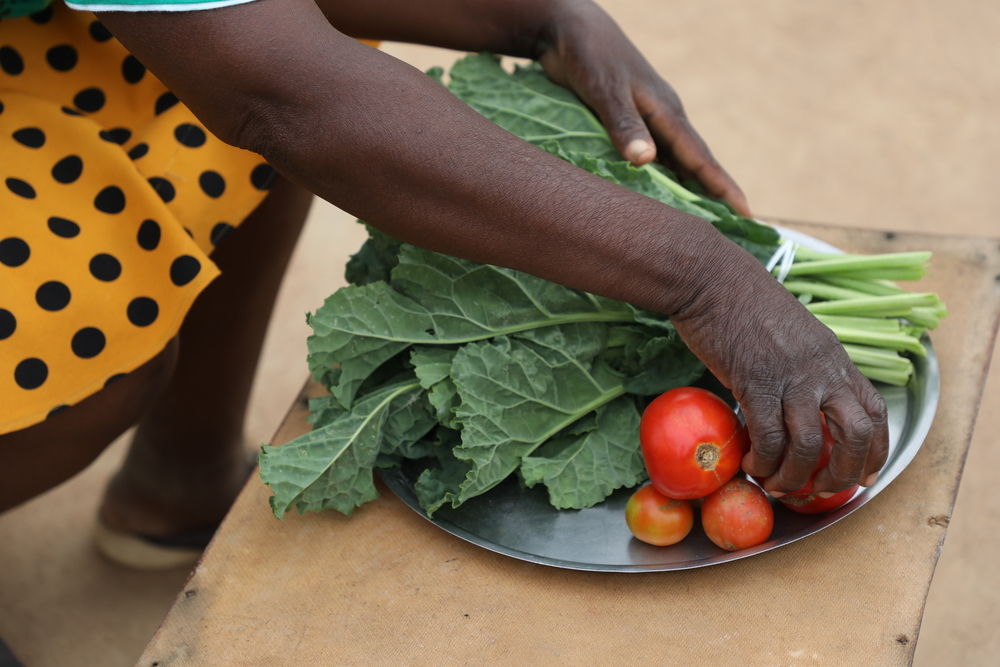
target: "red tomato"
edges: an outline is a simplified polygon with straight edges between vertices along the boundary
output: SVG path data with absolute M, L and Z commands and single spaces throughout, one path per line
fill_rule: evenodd
M 839 492 L 828 498 L 821 498 L 813 492 L 815 475 L 822 469 L 828 465 L 832 448 L 835 442 L 828 428 L 825 416 L 821 413 L 821 424 L 823 432 L 824 441 L 816 467 L 806 484 L 797 490 L 778 498 L 781 503 L 795 512 L 809 514 L 819 513 L 831 510 L 841 506 L 851 499 L 858 488 L 857 484 L 849 489 Z
M 822 498 L 812 493 L 805 493 L 801 490 L 793 494 L 789 494 L 778 499 L 781 503 L 789 509 L 799 513 L 812 514 L 824 512 L 840 507 L 852 498 L 859 487 L 855 486 L 846 490 L 839 492 L 828 498 Z M 811 488 L 811 483 L 807 484 Z
M 714 544 L 728 551 L 734 551 L 758 545 L 764 542 L 770 537 L 774 523 L 773 511 L 766 495 L 759 487 L 742 478 L 734 478 L 704 500 L 701 509 L 702 526 L 706 534 Z
M 637 539 L 656 546 L 665 546 L 674 544 L 684 539 L 690 531 L 693 523 L 693 512 L 689 501 L 672 499 L 661 495 L 652 485 L 646 485 L 638 490 L 630 497 L 625 510 L 626 521 L 630 530 Z
M 652 401 L 643 413 L 640 426 L 640 438 L 642 453 L 651 482 L 656 489 L 670 498 L 689 499 L 704 497 L 719 488 L 734 476 L 749 445 L 747 433 L 729 406 L 712 392 L 694 387 L 683 387 L 668 391 Z

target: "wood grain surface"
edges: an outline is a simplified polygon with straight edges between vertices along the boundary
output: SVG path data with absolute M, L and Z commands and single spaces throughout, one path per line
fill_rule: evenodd
M 268 489 L 255 477 L 250 481 L 139 663 L 143 665 L 408 664 L 622 664 L 640 661 L 661 664 L 905 664 L 911 661 L 929 584 L 943 544 L 977 411 L 1000 314 L 1000 243 L 996 239 L 901 233 L 784 223 L 851 251 L 872 252 L 932 249 L 935 253 L 930 274 L 918 287 L 941 293 L 951 313 L 933 337 L 941 367 L 941 400 L 934 424 L 917 458 L 894 483 L 858 512 L 810 538 L 748 559 L 693 571 L 646 574 L 605 574 L 559 570 L 513 560 L 470 545 L 424 521 L 382 488 L 382 497 L 348 518 L 332 512 L 275 520 L 267 506 Z M 281 443 L 308 429 L 303 402 L 297 400 L 273 440 Z

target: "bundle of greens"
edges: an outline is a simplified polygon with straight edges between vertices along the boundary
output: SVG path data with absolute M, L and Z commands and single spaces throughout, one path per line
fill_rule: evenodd
M 624 303 L 577 291 L 513 270 L 458 259 L 403 244 L 371 228 L 369 239 L 346 267 L 350 286 L 337 291 L 310 317 L 309 366 L 314 375 L 331 393 L 310 402 L 312 432 L 279 447 L 265 446 L 260 454 L 260 475 L 272 489 L 271 507 L 279 518 L 293 506 L 301 512 L 332 508 L 347 513 L 377 496 L 372 469 L 408 464 L 422 469 L 415 484 L 416 496 L 429 514 L 446 504 L 456 507 L 516 474 L 528 487 L 543 483 L 554 508 L 584 508 L 601 502 L 617 488 L 634 486 L 646 478 L 638 443 L 638 419 L 648 398 L 697 380 L 705 370 L 663 316 Z M 473 55 L 456 62 L 450 73 L 450 91 L 509 131 L 583 169 L 662 202 L 711 221 L 720 232 L 765 263 L 779 247 L 780 234 L 683 185 L 660 164 L 635 168 L 620 158 L 599 122 L 571 92 L 550 83 L 536 65 L 506 72 L 492 55 Z M 899 352 L 924 353 L 917 337 L 944 313 L 934 295 L 910 295 L 886 280 L 915 278 L 924 269 L 925 253 L 873 257 L 827 256 L 800 250 L 786 285 L 836 332 L 857 364 L 872 378 L 904 384 L 913 367 Z

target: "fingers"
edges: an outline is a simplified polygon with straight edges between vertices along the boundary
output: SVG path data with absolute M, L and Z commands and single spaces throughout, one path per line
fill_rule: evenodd
M 827 397 L 822 407 L 826 416 L 831 435 L 834 441 L 827 466 L 817 473 L 814 483 L 814 490 L 818 493 L 830 493 L 847 489 L 863 481 L 866 464 L 872 447 L 875 430 L 872 420 L 853 387 L 845 385 Z
M 776 473 L 765 481 L 764 488 L 773 495 L 797 491 L 807 483 L 814 471 L 822 451 L 824 440 L 820 418 L 820 399 L 814 391 L 804 390 L 788 395 L 783 403 L 785 424 L 788 434 L 788 445 L 783 459 Z
M 889 434 L 887 408 L 885 401 L 866 378 L 859 378 L 865 388 L 862 395 L 862 403 L 872 422 L 873 432 L 872 442 L 861 481 L 862 486 L 871 486 L 875 481 L 878 474 L 885 465 L 889 454 Z
M 635 105 L 630 92 L 625 88 L 614 94 L 601 94 L 588 101 L 597 113 L 619 153 L 633 164 L 639 166 L 653 161 L 656 157 L 656 146 L 646 125 Z
M 705 187 L 707 192 L 713 196 L 723 199 L 742 215 L 748 217 L 752 216 L 746 197 L 734 180 L 721 166 L 712 154 L 705 142 L 692 126 L 682 111 L 669 112 L 665 110 L 665 105 L 660 104 L 645 114 L 645 119 L 656 138 L 670 147 L 679 165 L 692 174 Z
M 770 477 L 777 471 L 785 452 L 788 440 L 787 432 L 782 417 L 781 401 L 775 394 L 767 393 L 751 393 L 743 401 L 742 405 L 751 442 L 751 449 L 745 456 L 742 463 L 743 470 L 753 476 L 761 479 Z
M 866 379 L 859 374 L 820 401 L 817 394 L 804 390 L 799 393 L 786 393 L 782 400 L 769 395 L 747 396 L 743 406 L 752 443 L 751 451 L 744 457 L 743 468 L 748 474 L 764 479 L 763 488 L 776 497 L 799 490 L 808 482 L 821 458 L 824 445 L 821 417 L 822 411 L 834 442 L 826 466 L 817 472 L 813 484 L 813 493 L 831 494 L 858 485 L 871 486 L 887 459 L 889 439 L 885 404 L 881 397 Z

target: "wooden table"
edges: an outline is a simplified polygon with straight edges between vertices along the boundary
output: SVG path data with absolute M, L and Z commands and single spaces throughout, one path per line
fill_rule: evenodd
M 1000 240 L 924 235 L 788 224 L 848 250 L 866 253 L 923 249 L 935 250 L 931 273 L 919 287 L 940 293 L 952 313 L 933 336 L 941 366 L 941 400 L 934 426 L 915 460 L 899 479 L 858 512 L 808 539 L 744 560 L 692 571 L 642 574 L 605 574 L 559 570 L 513 560 L 472 546 L 422 520 L 389 493 L 347 518 L 333 512 L 275 520 L 267 506 L 268 489 L 252 477 L 141 660 L 140 665 L 520 664 L 610 664 L 643 662 L 661 664 L 897 664 L 911 661 L 927 591 L 943 543 L 979 403 L 1000 312 Z M 273 440 L 282 443 L 307 430 L 304 403 L 297 399 Z

